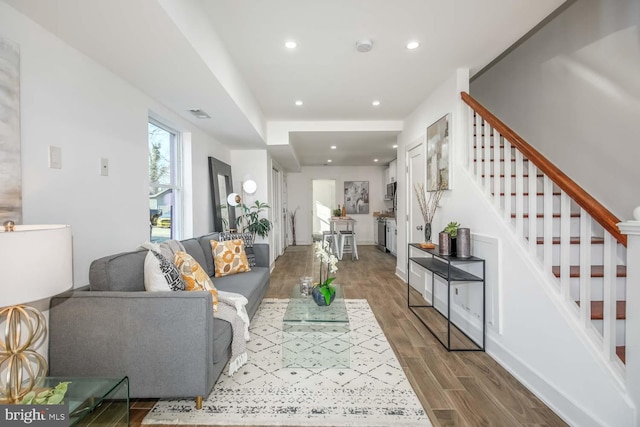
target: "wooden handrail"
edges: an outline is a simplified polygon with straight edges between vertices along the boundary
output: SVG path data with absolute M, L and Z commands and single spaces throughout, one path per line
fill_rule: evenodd
M 627 247 L 627 236 L 620 232 L 617 225 L 620 221 L 614 214 L 601 204 L 551 162 L 516 133 L 466 92 L 461 92 L 461 98 L 468 105 L 522 153 L 524 157 L 534 164 L 539 170 L 547 176 L 563 191 L 568 195 L 620 243 Z

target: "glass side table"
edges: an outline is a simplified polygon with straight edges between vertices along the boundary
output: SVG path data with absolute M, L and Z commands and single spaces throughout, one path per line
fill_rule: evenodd
M 129 382 L 128 377 L 114 378 L 68 377 L 47 377 L 41 387 L 54 387 L 61 382 L 70 382 L 63 402 L 69 405 L 69 426 L 96 424 L 103 426 L 129 426 Z

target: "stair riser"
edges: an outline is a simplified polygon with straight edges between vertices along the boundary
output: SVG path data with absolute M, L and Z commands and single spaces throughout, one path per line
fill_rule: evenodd
M 570 236 L 580 236 L 580 218 L 572 217 L 574 218 L 570 218 Z M 552 235 L 556 237 L 561 235 L 561 218 L 552 218 Z M 544 218 L 535 218 L 537 235 L 539 237 L 543 236 L 544 232 Z M 524 230 L 524 234 L 528 239 L 529 229 L 529 218 L 523 218 Z M 515 218 L 510 219 L 514 225 L 515 223 Z
M 604 295 L 603 278 L 591 278 L 591 300 L 596 301 L 600 301 L 604 300 Z M 616 278 L 615 282 L 616 290 L 616 300 L 626 300 L 626 278 Z M 573 301 L 578 301 L 580 292 L 580 278 L 570 278 L 570 296 Z
M 603 265 L 604 244 L 591 244 L 591 265 Z M 576 244 L 572 244 L 570 247 L 570 265 L 580 265 L 580 245 Z M 552 247 L 552 265 L 560 265 L 560 260 L 561 244 L 554 244 Z M 617 252 L 617 261 L 618 265 L 625 265 L 626 259 L 624 256 L 625 249 L 622 245 L 618 245 Z M 536 250 L 537 257 L 542 261 L 543 260 L 544 246 L 543 244 L 538 244 Z
M 626 344 L 625 337 L 625 320 L 616 320 L 616 346 L 623 346 Z M 592 323 L 601 336 L 602 335 L 604 322 L 603 320 L 592 320 Z

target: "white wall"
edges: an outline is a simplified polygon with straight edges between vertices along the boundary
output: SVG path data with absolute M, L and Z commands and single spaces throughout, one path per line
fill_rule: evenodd
M 72 225 L 74 253 L 74 285 L 87 285 L 90 262 L 96 258 L 120 251 L 132 250 L 149 238 L 148 160 L 147 120 L 150 112 L 165 119 L 176 129 L 190 133 L 192 163 L 185 166 L 190 172 L 187 181 L 192 187 L 188 189 L 193 205 L 189 207 L 194 217 L 184 237 L 210 230 L 210 204 L 207 156 L 215 153 L 216 157 L 228 160 L 229 151 L 202 132 L 92 60 L 67 45 L 4 3 L 0 1 L 0 35 L 19 43 L 21 53 L 21 115 L 24 223 L 63 223 Z M 62 148 L 62 170 L 48 169 L 47 156 L 49 144 Z M 99 157 L 109 158 L 110 172 L 108 177 L 99 176 Z
M 374 211 L 380 211 L 386 208 L 383 201 L 385 189 L 383 185 L 384 179 L 384 166 L 345 167 L 331 166 L 320 166 L 318 167 L 302 167 L 299 173 L 288 173 L 287 177 L 288 183 L 288 204 L 291 210 L 300 205 L 296 218 L 296 239 L 298 245 L 312 244 L 312 179 L 332 179 L 336 181 L 336 199 L 332 208 L 337 208 L 338 204 L 343 205 L 344 201 L 343 189 L 345 181 L 369 181 L 369 191 L 370 199 L 369 214 L 348 215 L 356 220 L 355 228 L 358 244 L 374 244 L 374 220 L 372 215 Z
M 251 205 L 258 201 L 265 203 L 269 203 L 270 185 L 271 169 L 268 168 L 268 155 L 266 150 L 261 149 L 257 150 L 231 150 L 231 166 L 233 181 L 233 188 L 235 192 L 242 195 L 242 182 L 249 179 L 254 180 L 257 184 L 257 191 L 252 195 L 244 195 L 244 204 Z M 273 214 L 270 208 L 265 216 L 270 219 Z M 265 242 L 261 237 L 256 236 L 256 242 Z M 242 213 L 236 208 L 236 217 Z
M 640 72 L 640 3 L 636 0 L 583 0 L 574 3 L 557 17 L 474 81 L 471 85 L 471 94 L 621 219 L 627 219 L 640 201 L 640 171 L 636 165 L 640 154 L 638 117 L 640 117 L 640 87 L 638 83 Z
M 399 137 L 399 172 L 404 170 L 407 144 L 424 137 L 427 126 L 447 113 L 452 113 L 453 130 L 451 140 L 453 150 L 452 189 L 443 199 L 434 219 L 434 230 L 440 230 L 447 220 L 453 218 L 487 240 L 497 239 L 499 259 L 488 259 L 488 262 L 499 262 L 496 276 L 488 287 L 492 291 L 487 300 L 497 301 L 492 320 L 488 327 L 486 351 L 553 409 L 571 425 L 588 426 L 632 426 L 634 411 L 622 385 L 608 369 L 607 365 L 581 330 L 577 321 L 569 315 L 565 303 L 530 259 L 525 246 L 506 225 L 463 166 L 464 152 L 461 128 L 465 121 L 458 93 L 468 85 L 466 70 L 460 70 L 446 81 L 407 118 L 404 131 Z M 406 210 L 406 174 L 399 173 L 400 200 L 398 261 L 397 273 L 404 278 L 406 273 L 406 221 L 401 221 Z M 460 286 L 459 301 L 465 301 L 464 287 Z M 497 268 L 492 263 L 487 269 Z

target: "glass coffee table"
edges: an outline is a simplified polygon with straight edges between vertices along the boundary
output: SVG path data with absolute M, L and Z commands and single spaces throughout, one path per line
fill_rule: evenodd
M 110 426 L 129 426 L 129 382 L 128 377 L 114 378 L 69 377 L 47 377 L 41 387 L 54 387 L 61 382 L 70 382 L 63 401 L 69 406 L 69 426 L 91 425 Z
M 283 367 L 288 368 L 302 367 L 311 368 L 349 368 L 350 340 L 350 333 L 349 318 L 340 285 L 334 284 L 336 291 L 336 297 L 330 306 L 318 306 L 311 296 L 302 296 L 298 285 L 294 286 L 283 320 L 283 342 L 282 346 L 283 360 Z

